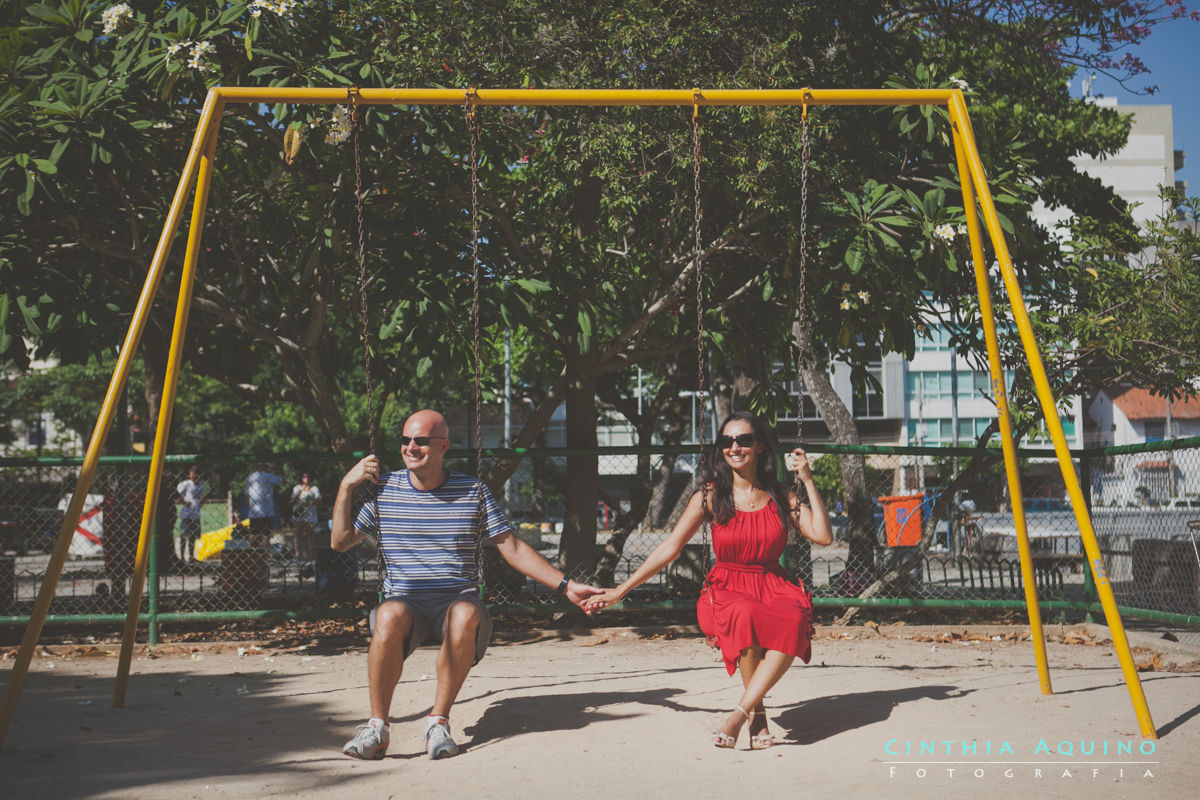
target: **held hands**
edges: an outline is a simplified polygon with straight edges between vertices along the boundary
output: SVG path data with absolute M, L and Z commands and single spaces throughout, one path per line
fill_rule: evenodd
M 591 615 L 596 609 L 592 607 L 592 599 L 597 595 L 601 594 L 605 591 L 589 584 L 584 584 L 571 579 L 564 592 L 568 600 L 583 610 L 586 614 Z
M 797 447 L 785 455 L 785 465 L 788 470 L 797 473 L 802 482 L 806 482 L 812 479 L 812 472 L 810 463 L 806 453 L 802 448 Z
M 595 613 L 618 603 L 624 598 L 624 594 L 614 587 L 606 590 L 597 590 L 597 594 L 589 599 L 584 609 L 588 614 Z

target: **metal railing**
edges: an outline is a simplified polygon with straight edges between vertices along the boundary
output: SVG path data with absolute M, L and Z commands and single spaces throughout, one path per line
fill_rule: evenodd
M 784 558 L 786 566 L 812 590 L 817 606 L 960 607 L 1024 608 L 1013 514 L 1007 503 L 998 450 L 810 446 L 833 518 L 836 538 L 829 548 L 791 540 Z M 370 542 L 339 554 L 328 548 L 328 511 L 342 473 L 358 454 L 277 455 L 271 463 L 273 510 L 251 530 L 231 523 L 263 510 L 247 508 L 246 483 L 261 457 L 216 460 L 170 455 L 160 495 L 143 610 L 154 640 L 161 623 L 266 618 L 360 616 L 378 589 L 377 559 Z M 1200 438 L 1136 446 L 1079 451 L 1074 455 L 1109 578 L 1124 615 L 1200 625 Z M 582 578 L 612 585 L 626 578 L 669 533 L 693 489 L 696 448 L 623 448 L 525 450 L 513 477 L 495 491 L 517 534 L 549 559 L 559 563 L 565 534 L 566 460 L 595 457 L 599 463 L 593 558 L 562 567 Z M 50 607 L 49 624 L 118 624 L 123 621 L 145 493 L 149 457 L 103 457 Z M 79 459 L 0 459 L 0 625 L 24 625 L 41 585 Z M 1039 601 L 1045 608 L 1087 613 L 1100 609 L 1073 514 L 1063 495 L 1060 469 L 1048 450 L 1024 450 L 1018 455 Z M 706 533 L 699 533 L 678 560 L 627 599 L 630 609 L 694 605 L 711 555 Z M 500 611 L 539 613 L 562 607 L 559 596 L 510 569 L 492 549 L 483 549 L 485 599 Z M 194 463 L 206 487 L 197 525 L 181 521 L 180 485 Z M 838 465 L 822 461 L 855 455 L 867 490 L 854 499 L 837 488 L 847 483 Z M 316 501 L 291 500 L 301 472 L 324 493 Z M 473 471 L 473 454 L 451 451 L 450 466 Z M 513 451 L 485 451 L 485 469 Z

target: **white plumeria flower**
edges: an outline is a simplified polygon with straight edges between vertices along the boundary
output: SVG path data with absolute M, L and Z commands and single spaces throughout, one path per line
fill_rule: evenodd
M 117 32 L 127 24 L 133 20 L 133 12 L 131 7 L 126 3 L 119 3 L 104 10 L 101 15 L 101 23 L 103 26 L 103 34 L 110 35 Z
M 194 44 L 192 50 L 193 55 L 199 58 L 204 56 L 211 52 L 215 51 L 215 45 L 209 41 L 199 41 Z
M 841 303 L 841 310 L 850 310 L 850 305 L 849 300 L 843 299 Z
M 193 47 L 191 42 L 179 42 L 168 45 L 167 50 L 167 57 L 170 58 L 176 56 L 181 50 Z
M 934 236 L 948 243 L 953 241 L 955 234 L 954 226 L 947 224 L 943 224 L 936 227 L 934 231 Z
M 870 293 L 864 290 L 858 292 L 857 295 L 863 303 L 868 303 L 870 299 Z
M 329 128 L 325 140 L 327 144 L 341 144 L 349 140 L 351 136 L 353 123 L 349 110 L 346 106 L 339 105 L 334 107 L 329 124 Z
M 956 88 L 965 93 L 970 92 L 969 84 L 963 79 L 959 77 L 954 77 L 950 79 L 950 83 Z

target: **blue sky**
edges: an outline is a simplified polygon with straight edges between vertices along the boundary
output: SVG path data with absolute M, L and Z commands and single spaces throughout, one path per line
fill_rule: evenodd
M 1117 98 L 1119 107 L 1138 104 L 1168 104 L 1173 106 L 1174 146 L 1176 150 L 1187 150 L 1187 156 L 1184 168 L 1176 173 L 1176 180 L 1187 180 L 1189 196 L 1200 196 L 1200 99 L 1197 94 L 1196 79 L 1200 72 L 1200 22 L 1185 18 L 1157 25 L 1147 40 L 1132 52 L 1141 58 L 1150 70 L 1149 75 L 1140 75 L 1127 83 L 1134 89 L 1156 84 L 1159 90 L 1151 96 L 1134 94 L 1119 87 L 1116 82 L 1098 75 L 1092 89 L 1092 93 Z M 1085 73 L 1079 71 L 1072 82 L 1072 93 L 1078 96 Z M 1189 3 L 1190 8 L 1199 4 Z

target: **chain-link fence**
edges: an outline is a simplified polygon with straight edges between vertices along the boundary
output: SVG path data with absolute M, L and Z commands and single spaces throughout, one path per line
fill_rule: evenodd
M 833 520 L 835 540 L 828 548 L 790 541 L 785 566 L 826 603 L 863 597 L 960 602 L 1021 601 L 1024 594 L 1015 523 L 999 451 L 973 456 L 969 450 L 815 447 L 814 471 Z M 354 459 L 325 456 L 264 462 L 169 459 L 159 494 L 145 611 L 169 615 L 266 609 L 315 613 L 371 599 L 380 588 L 376 554 L 369 541 L 344 554 L 329 550 L 329 512 L 343 471 Z M 626 578 L 669 533 L 693 491 L 697 454 L 686 448 L 611 448 L 588 452 L 528 451 L 496 494 L 519 537 L 579 578 L 611 586 Z M 1076 460 L 1109 579 L 1122 606 L 1178 614 L 1200 613 L 1200 532 L 1188 524 L 1200 519 L 1200 439 L 1081 453 Z M 125 613 L 146 492 L 148 458 L 103 459 L 85 503 L 49 612 L 63 620 Z M 14 622 L 31 613 L 79 468 L 58 460 L 0 462 L 0 615 Z M 1097 597 L 1058 463 L 1043 450 L 1020 455 L 1025 514 L 1038 597 L 1086 605 Z M 653 603 L 694 603 L 712 558 L 707 530 L 702 529 L 677 560 L 629 599 Z M 481 550 L 485 596 L 490 604 L 550 608 L 559 596 L 515 572 L 490 546 Z M 567 484 L 567 458 L 597 458 L 599 481 L 584 494 Z M 485 468 L 499 472 L 505 453 L 485 455 Z M 472 471 L 470 455 L 457 454 L 450 466 Z

